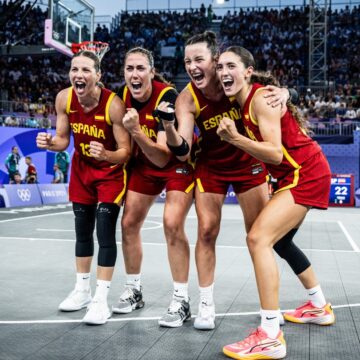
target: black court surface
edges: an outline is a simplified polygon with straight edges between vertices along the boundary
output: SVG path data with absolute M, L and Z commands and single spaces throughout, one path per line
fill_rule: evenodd
M 239 207 L 235 205 L 226 205 L 223 210 L 222 226 L 217 245 L 217 261 L 215 287 L 216 316 L 216 328 L 212 331 L 199 331 L 193 328 L 193 319 L 177 329 L 159 328 L 157 321 L 165 312 L 171 300 L 172 284 L 168 262 L 162 224 L 163 205 L 155 203 L 142 229 L 144 255 L 142 273 L 142 282 L 145 304 L 144 308 L 126 315 L 114 314 L 107 324 L 100 326 L 88 326 L 80 322 L 86 310 L 70 313 L 64 313 L 57 310 L 59 304 L 73 288 L 75 282 L 74 245 L 75 240 L 73 216 L 70 205 L 20 209 L 2 209 L 0 213 L 0 360 L 28 359 L 33 360 L 98 359 L 111 360 L 228 359 L 222 353 L 222 346 L 242 339 L 259 324 L 259 303 L 251 260 L 245 245 L 245 235 L 242 217 Z M 360 359 L 360 209 L 350 208 L 332 208 L 327 211 L 311 210 L 295 238 L 296 243 L 306 252 L 314 267 L 325 295 L 335 308 L 336 324 L 326 327 L 286 323 L 283 329 L 287 343 L 288 359 L 299 360 Z M 304 302 L 306 293 L 284 260 L 278 259 L 281 277 L 280 303 L 282 310 L 293 309 Z M 191 208 L 186 227 L 191 246 L 191 264 L 189 284 L 189 291 L 193 316 L 197 313 L 198 299 L 197 279 L 194 257 L 197 223 L 195 212 Z M 119 244 L 118 260 L 109 297 L 109 305 L 114 304 L 122 292 L 125 279 L 121 248 Z M 92 288 L 95 288 L 95 261 L 92 273 Z M 117 231 L 117 240 L 121 242 L 121 232 Z

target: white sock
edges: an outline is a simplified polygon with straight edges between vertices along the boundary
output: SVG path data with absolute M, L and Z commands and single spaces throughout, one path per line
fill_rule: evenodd
M 126 277 L 126 286 L 128 286 L 136 289 L 140 291 L 141 285 L 141 273 L 137 274 L 127 274 Z
M 260 310 L 261 318 L 261 328 L 267 333 L 270 338 L 275 339 L 277 336 L 280 330 L 279 319 L 279 310 L 266 310 L 262 309 Z
M 90 273 L 76 273 L 76 283 L 75 288 L 76 290 L 85 291 L 89 291 L 90 289 Z
M 175 282 L 173 283 L 174 287 L 173 297 L 183 297 L 187 302 L 189 301 L 188 292 L 188 283 L 181 283 Z
M 111 283 L 111 281 L 101 280 L 97 280 L 96 293 L 95 291 L 94 300 L 108 301 L 107 300 L 107 299 Z
M 318 285 L 310 289 L 307 289 L 308 299 L 309 300 L 311 301 L 313 305 L 320 308 L 326 305 L 326 300 L 323 293 L 321 288 L 320 285 Z
M 200 295 L 200 302 L 203 302 L 207 304 L 208 305 L 212 305 L 214 302 L 213 298 L 214 282 L 213 284 L 207 287 L 199 287 Z

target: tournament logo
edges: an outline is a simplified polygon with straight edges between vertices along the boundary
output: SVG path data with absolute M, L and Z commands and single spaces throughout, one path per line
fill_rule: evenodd
M 31 191 L 28 189 L 17 189 L 17 194 L 21 201 L 26 202 L 30 201 L 31 197 Z

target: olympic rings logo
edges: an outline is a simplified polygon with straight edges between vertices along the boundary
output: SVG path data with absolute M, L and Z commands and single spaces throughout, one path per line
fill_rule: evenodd
M 23 202 L 30 201 L 31 197 L 31 191 L 28 189 L 17 189 L 17 194 L 18 196 Z

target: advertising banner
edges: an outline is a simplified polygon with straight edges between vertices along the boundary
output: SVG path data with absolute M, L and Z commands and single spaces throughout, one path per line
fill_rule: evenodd
M 37 184 L 26 184 L 16 185 L 12 184 L 10 185 L 4 185 L 5 191 L 6 191 L 9 203 L 8 207 L 31 206 L 37 206 L 42 204 L 42 202 Z
M 67 188 L 66 190 L 65 184 L 38 184 L 38 186 L 41 198 L 44 205 L 50 204 L 54 204 L 65 203 L 69 202 Z

